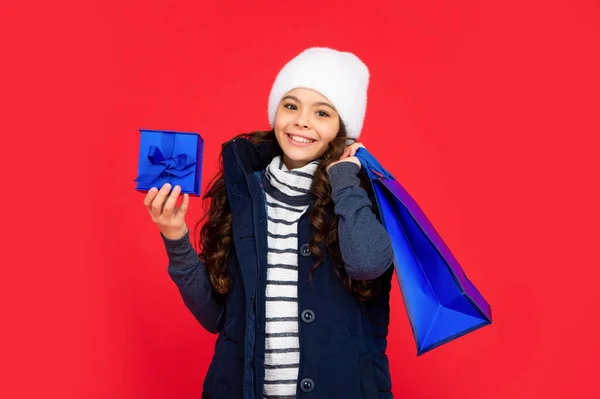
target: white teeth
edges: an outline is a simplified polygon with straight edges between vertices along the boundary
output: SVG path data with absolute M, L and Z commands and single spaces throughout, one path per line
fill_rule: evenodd
M 315 140 L 310 140 L 302 137 L 296 136 L 290 136 L 292 140 L 303 143 L 311 143 Z

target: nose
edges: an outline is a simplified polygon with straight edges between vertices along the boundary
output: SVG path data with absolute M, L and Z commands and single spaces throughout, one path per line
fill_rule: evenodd
M 302 113 L 301 112 L 298 116 L 298 117 L 295 122 L 295 126 L 299 128 L 303 128 L 304 129 L 309 128 L 309 124 L 307 116 Z

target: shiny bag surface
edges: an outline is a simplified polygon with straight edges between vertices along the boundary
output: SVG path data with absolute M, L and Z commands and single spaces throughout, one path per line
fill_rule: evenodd
M 377 202 L 378 210 L 382 221 L 391 238 L 395 257 L 394 264 L 404 302 L 409 318 L 417 348 L 417 356 L 468 333 L 491 323 L 491 307 L 474 285 L 467 277 L 462 268 L 426 216 L 415 201 L 393 176 L 381 166 L 377 160 L 364 148 L 360 148 L 356 154 L 371 181 Z

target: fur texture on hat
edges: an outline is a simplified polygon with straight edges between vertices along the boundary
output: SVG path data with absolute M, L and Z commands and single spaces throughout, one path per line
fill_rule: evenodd
M 305 50 L 287 63 L 278 74 L 270 92 L 268 104 L 268 117 L 272 128 L 279 103 L 285 94 L 296 88 L 305 88 L 314 90 L 320 93 L 330 101 L 337 111 L 345 126 L 349 137 L 358 139 L 362 129 L 366 109 L 368 84 L 370 75 L 367 67 L 355 54 L 322 47 L 314 47 Z

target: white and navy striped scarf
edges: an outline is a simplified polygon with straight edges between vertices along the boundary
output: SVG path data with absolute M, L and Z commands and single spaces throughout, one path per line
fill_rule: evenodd
M 299 365 L 298 305 L 298 221 L 309 205 L 309 191 L 313 181 L 313 177 L 318 165 L 318 160 L 312 162 L 303 167 L 291 170 L 287 169 L 280 156 L 276 156 L 266 168 L 264 184 L 267 201 L 268 227 L 268 240 L 266 302 L 266 325 L 264 398 L 296 398 L 296 393 Z

